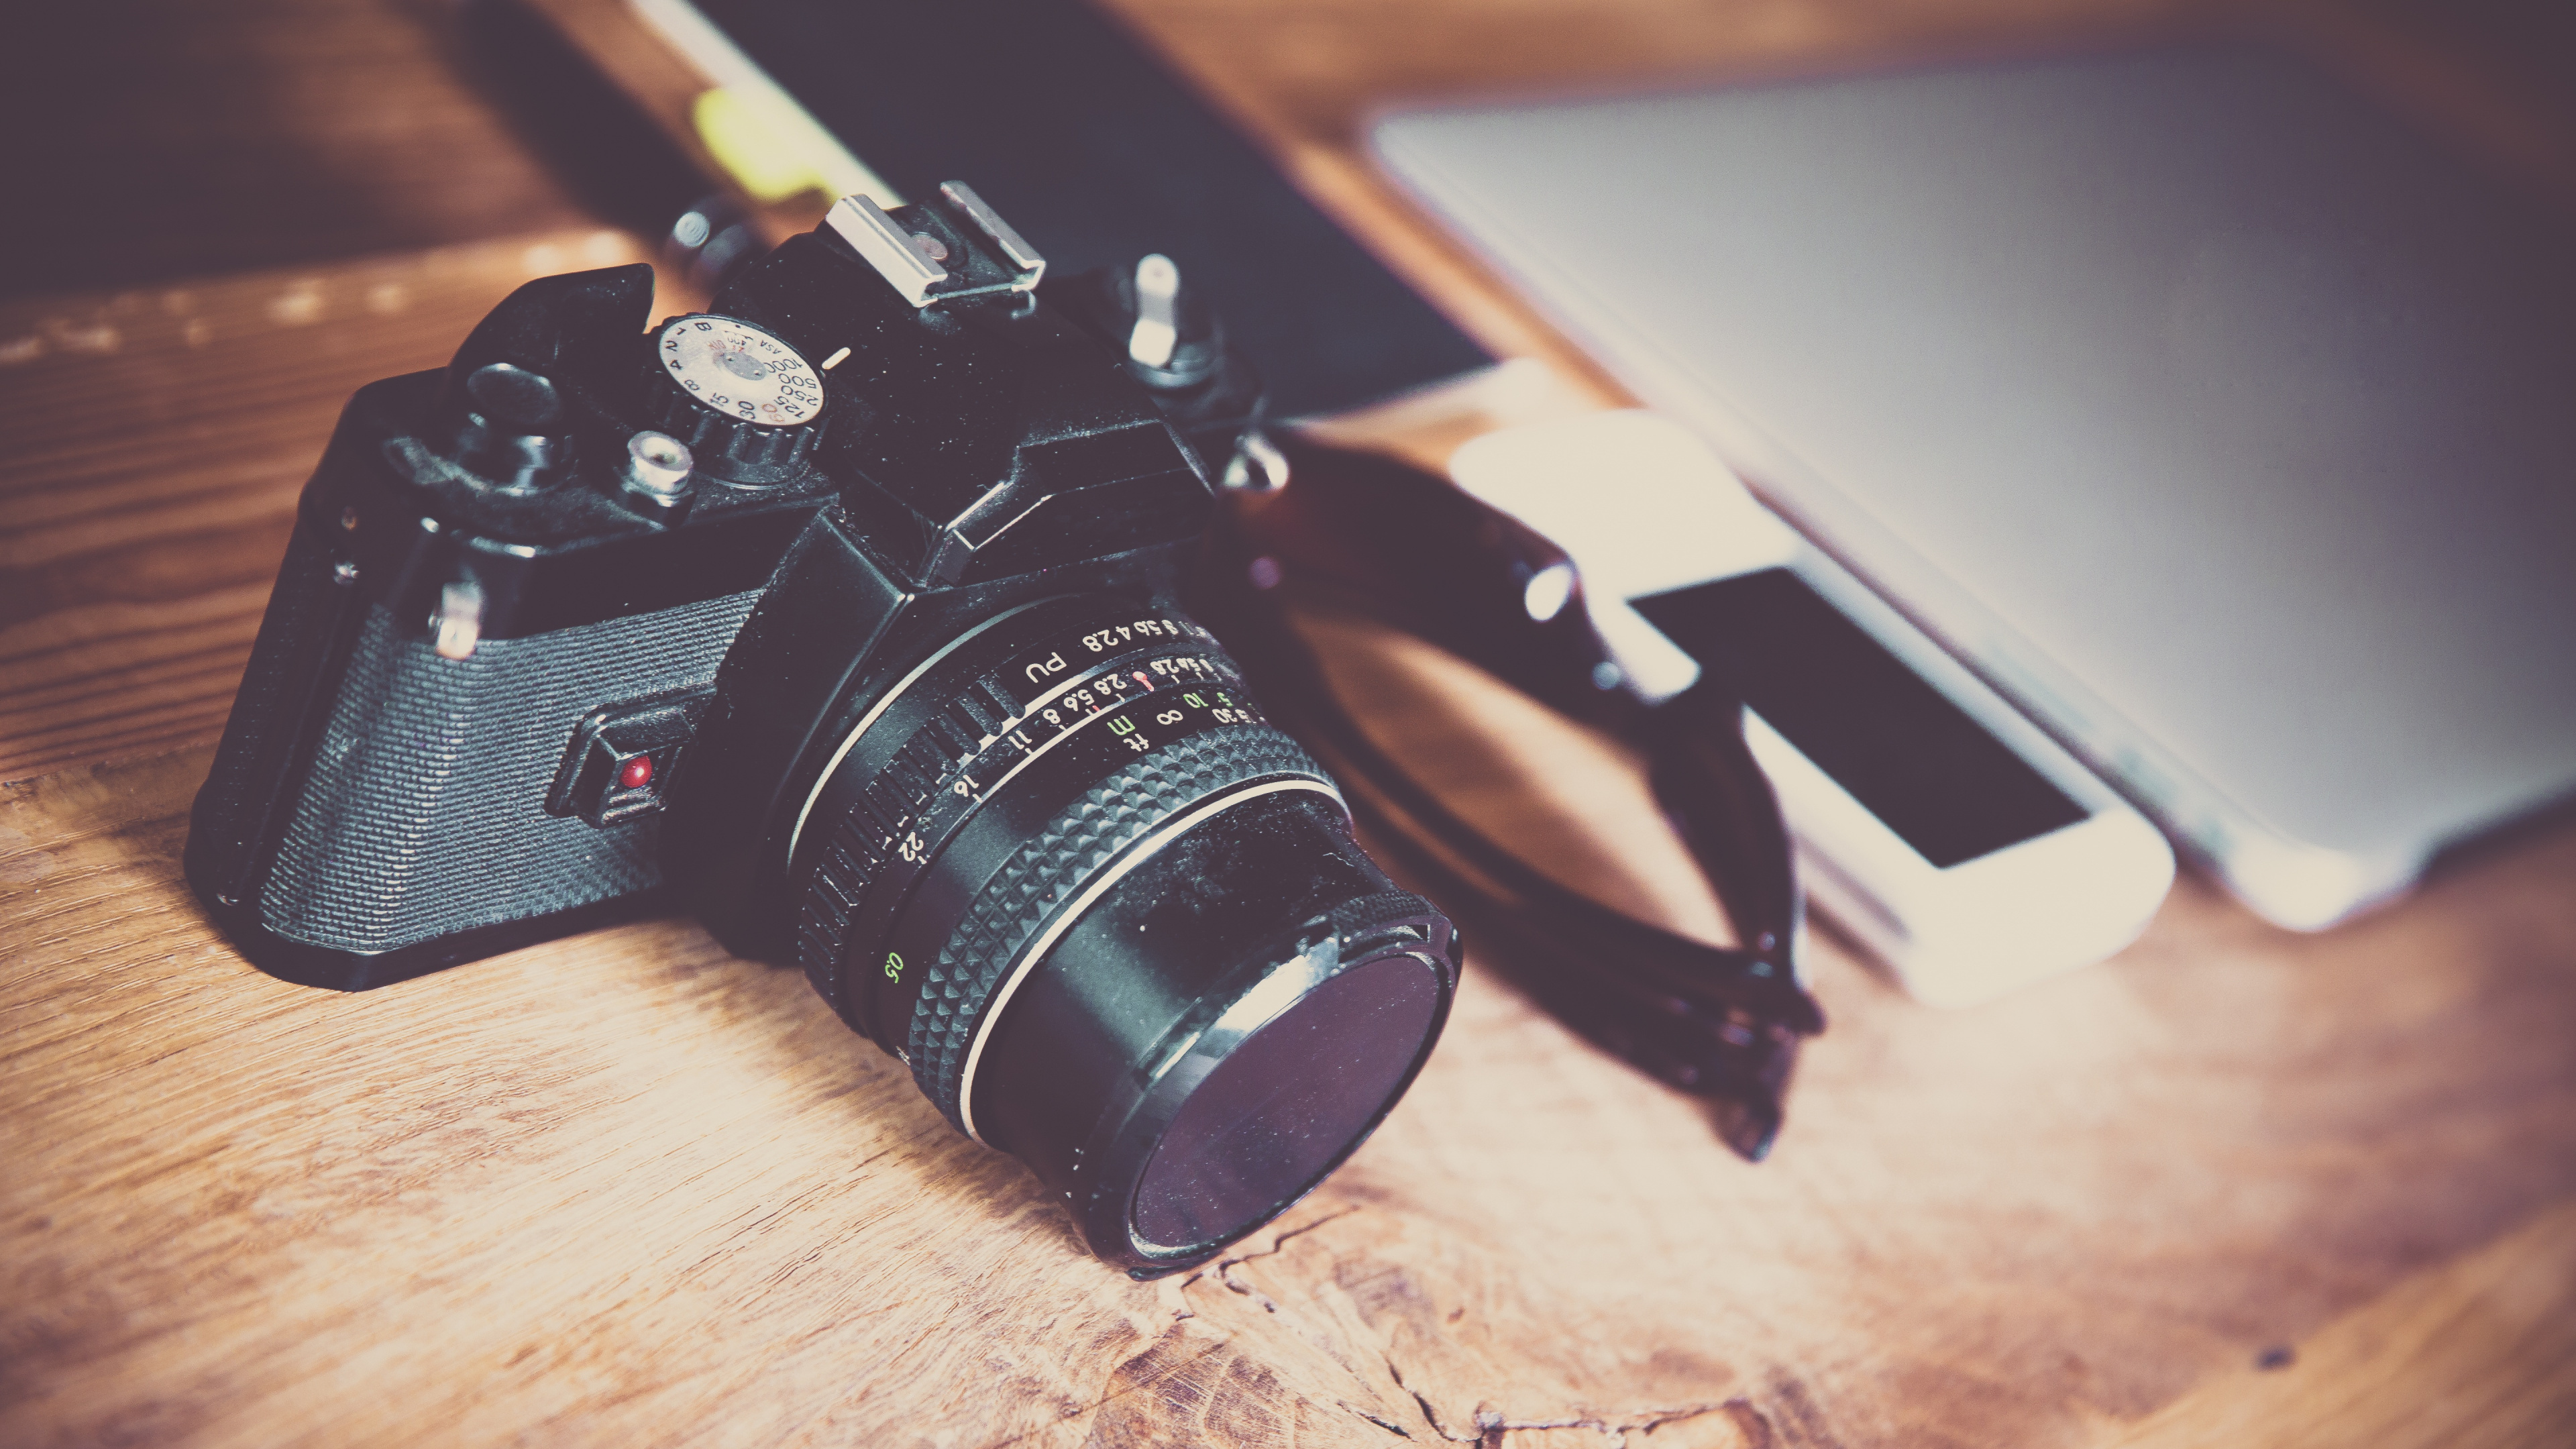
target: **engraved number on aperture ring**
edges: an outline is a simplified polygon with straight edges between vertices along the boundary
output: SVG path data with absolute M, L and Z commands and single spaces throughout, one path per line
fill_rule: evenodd
M 1267 722 L 1247 707 L 1238 686 L 1219 685 L 1169 691 L 1178 697 L 1137 699 L 1099 712 L 1066 731 L 1059 745 L 1029 762 L 1016 781 L 1034 797 L 1067 804 L 1097 782 L 1153 750 L 1216 732 L 1241 733 Z M 859 1009 L 883 1041 L 899 1046 L 911 1038 L 911 1017 L 927 978 L 922 970 L 902 970 L 889 977 L 880 973 L 865 976 L 851 988 L 860 996 Z M 910 877 L 890 875 L 882 890 L 894 908 L 870 920 L 882 936 L 851 935 L 853 941 L 915 937 L 916 953 L 924 962 L 939 953 L 934 937 L 945 938 L 952 923 L 905 921 L 913 881 L 926 866 L 912 866 Z M 962 815 L 945 830 L 934 851 L 965 824 Z
M 847 812 L 830 833 L 809 899 L 826 895 L 848 904 L 847 924 L 833 935 L 834 954 L 886 937 L 920 876 L 983 801 L 1009 785 L 1039 783 L 1025 778 L 1034 769 L 1071 792 L 1159 745 L 1213 728 L 1263 722 L 1236 681 L 1205 656 L 1166 656 L 1134 662 L 1137 671 L 1165 681 L 1153 688 L 1105 698 L 1096 686 L 1075 690 L 1040 705 L 995 737 L 991 747 L 945 774 L 933 775 L 902 756 L 868 785 L 859 808 Z M 900 1043 L 900 1036 L 884 1036 L 889 993 L 908 1001 L 919 986 L 919 974 L 889 960 L 843 984 L 875 1040 Z
M 1170 740 L 1209 729 L 1263 722 L 1233 668 L 1199 624 L 1182 618 L 1151 613 L 1053 631 L 951 693 L 857 789 L 834 788 L 841 802 L 816 851 L 799 921 L 799 962 L 851 1024 L 880 1041 L 875 997 L 918 990 L 918 974 L 901 961 L 869 955 L 869 943 L 882 941 L 929 863 L 983 802 L 1036 767 L 1045 777 L 1094 779 Z

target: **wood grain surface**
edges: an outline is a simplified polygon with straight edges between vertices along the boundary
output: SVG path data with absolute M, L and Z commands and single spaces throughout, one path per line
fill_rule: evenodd
M 2341 1424 L 2382 1445 L 2553 1444 L 2566 1432 L 2576 1150 L 2574 838 L 2537 843 L 2332 939 L 2285 939 L 2188 881 L 2146 942 L 2113 964 L 1970 1013 L 1914 1008 L 1829 945 L 1816 964 L 1834 1030 L 1813 1046 L 1780 1154 L 1754 1169 L 1718 1148 L 1698 1107 L 1582 1047 L 1487 974 L 1472 972 L 1444 1050 L 1380 1135 L 1315 1198 L 1202 1274 L 1138 1286 L 1094 1264 L 1034 1178 L 950 1132 L 894 1065 L 844 1030 L 795 974 L 732 959 L 685 922 L 593 933 L 355 998 L 286 986 L 251 970 L 211 932 L 177 878 L 185 808 L 208 757 L 196 750 L 12 785 L 0 810 L 0 1102 L 0 1438 L 13 1443 L 1175 1443 L 1552 1442 L 1783 1445 L 2335 1442 Z
M 1597 1446 L 2182 1445 L 2564 1446 L 2576 1427 L 2576 830 L 2501 844 L 2393 910 L 2318 938 L 2277 933 L 2188 877 L 2140 944 L 2112 963 L 1966 1013 L 1915 1007 L 1828 935 L 1811 963 L 1834 1027 L 1809 1049 L 1779 1154 L 1757 1169 L 1726 1154 L 1697 1106 L 1589 1050 L 1476 965 L 1441 1052 L 1381 1133 L 1315 1197 L 1202 1273 L 1140 1286 L 1101 1269 L 1018 1165 L 955 1137 L 894 1064 L 844 1030 L 795 974 L 733 959 L 681 920 L 586 934 L 358 997 L 288 987 L 251 969 L 211 930 L 178 879 L 177 852 L 303 479 L 351 387 L 442 360 L 481 312 L 524 276 L 634 255 L 623 236 L 563 228 L 441 250 L 0 304 L 0 1016 L 0 1444 L 1140 1444 Z M 1387 87 L 1778 63 L 2141 13 L 2068 4 L 1508 4 L 1363 7 L 1325 0 L 1121 0 L 1129 13 L 1282 146 L 1361 187 L 1346 119 Z M 1328 635 L 1341 677 L 1384 701 L 1375 727 L 1405 748 L 1438 754 L 1462 799 L 1578 884 L 1697 931 L 1715 918 L 1618 751 L 1497 693 L 1465 667 L 1345 629 Z M 1370 235 L 1409 268 L 1453 265 L 1403 220 Z M 1462 267 L 1443 284 L 1517 329 L 1537 324 Z
M 464 65 L 454 0 L 248 0 L 217 5 L 168 0 L 88 0 L 76 5 L 11 5 L 4 40 L 10 82 L 0 92 L 13 218 L 0 231 L 0 296 L 115 288 L 586 225 L 581 183 L 552 171 L 515 116 L 494 103 L 494 65 Z

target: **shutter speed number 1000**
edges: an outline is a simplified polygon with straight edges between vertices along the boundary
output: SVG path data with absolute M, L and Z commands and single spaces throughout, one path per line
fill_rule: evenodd
M 759 328 L 730 318 L 686 315 L 665 325 L 658 340 L 658 356 L 671 378 L 700 402 L 720 412 L 760 426 L 794 427 L 812 421 L 822 409 L 821 379 L 793 348 Z

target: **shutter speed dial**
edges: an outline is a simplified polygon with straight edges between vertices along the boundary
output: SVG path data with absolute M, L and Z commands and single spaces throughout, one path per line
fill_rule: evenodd
M 688 445 L 700 471 L 736 485 L 763 486 L 784 482 L 800 473 L 819 433 L 824 399 L 820 374 L 792 347 L 758 326 L 721 315 L 691 314 L 668 320 L 655 334 L 657 419 L 661 428 Z

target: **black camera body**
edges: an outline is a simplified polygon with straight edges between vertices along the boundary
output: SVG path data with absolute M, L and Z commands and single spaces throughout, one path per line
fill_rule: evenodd
M 954 1125 L 1020 1157 L 1061 1190 L 1097 1253 L 1142 1275 L 1196 1263 L 1300 1197 L 1365 1136 L 1417 1072 L 1445 1018 L 1458 960 L 1454 931 L 1430 904 L 1396 890 L 1355 845 L 1331 779 L 1261 714 L 1223 648 L 1182 610 L 1180 586 L 1212 509 L 1209 471 L 1253 421 L 1257 391 L 1208 329 L 1121 357 L 1116 334 L 1139 314 L 1127 278 L 1040 282 L 1045 263 L 968 189 L 952 182 L 934 202 L 885 211 L 857 196 L 730 283 L 708 311 L 647 328 L 653 276 L 642 264 L 531 281 L 479 324 L 446 370 L 379 381 L 352 397 L 312 482 L 186 850 L 187 877 L 231 938 L 272 975 L 357 990 L 681 904 L 740 955 L 801 966 L 843 1019 L 903 1061 Z M 1146 312 L 1196 318 L 1163 292 Z
M 355 395 L 301 504 L 288 560 L 215 776 L 200 801 L 188 856 L 189 876 L 263 967 L 291 979 L 352 990 L 382 984 L 659 905 L 663 809 L 676 791 L 676 750 L 658 750 L 660 777 L 612 802 L 594 779 L 574 810 L 571 738 L 674 699 L 736 748 L 691 751 L 691 785 L 710 821 L 685 898 L 735 950 L 765 959 L 793 955 L 776 924 L 761 922 L 747 841 L 793 781 L 783 772 L 868 662 L 901 657 L 904 636 L 949 634 L 1023 599 L 1101 587 L 1172 604 L 1181 567 L 1206 521 L 1209 491 L 1147 394 L 1097 341 L 1022 291 L 922 318 L 836 235 L 796 237 L 720 299 L 718 309 L 818 358 L 849 348 L 853 364 L 797 439 L 810 464 L 787 478 L 723 479 L 722 419 L 690 419 L 642 345 L 654 283 L 645 264 L 536 280 L 513 294 L 468 338 L 449 369 L 376 383 Z M 661 422 L 700 446 L 683 512 L 627 484 L 628 438 Z M 468 389 L 494 367 L 535 398 L 526 418 L 495 418 Z M 716 700 L 716 668 L 748 626 L 741 692 Z M 912 220 L 966 246 L 952 218 L 924 207 Z M 491 467 L 492 435 L 525 424 L 502 463 Z M 329 829 L 362 814 L 367 832 Z

